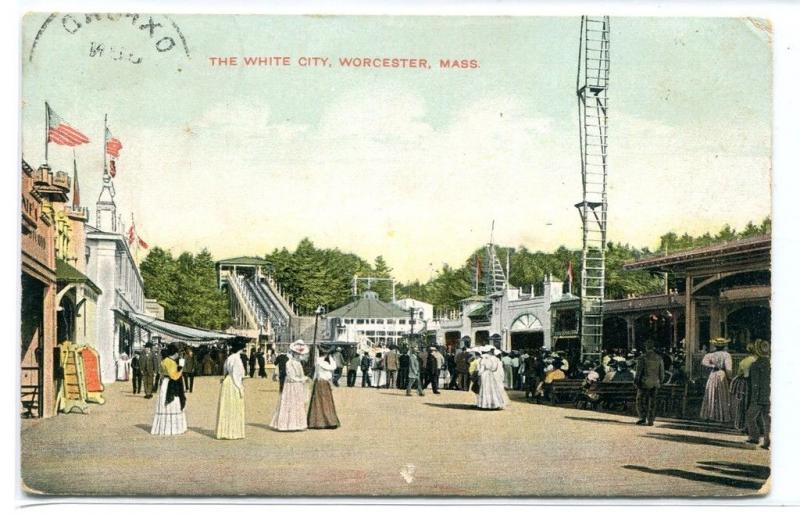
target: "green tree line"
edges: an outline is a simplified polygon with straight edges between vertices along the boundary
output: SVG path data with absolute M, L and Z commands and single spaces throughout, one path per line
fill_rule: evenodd
M 318 248 L 305 237 L 292 252 L 286 248 L 275 249 L 263 257 L 271 263 L 269 271 L 301 313 L 310 314 L 319 305 L 334 309 L 352 301 L 352 276 L 390 278 L 393 270 L 381 255 L 370 262 L 355 254 L 335 249 Z M 169 252 L 155 246 L 141 265 L 146 295 L 159 300 L 164 306 L 167 320 L 205 328 L 221 328 L 229 324 L 228 298 L 217 290 L 213 258 L 206 249 L 196 255 L 184 252 L 175 260 Z M 643 271 L 624 271 L 623 266 L 625 262 L 653 255 L 666 254 L 721 242 L 771 233 L 771 220 L 767 218 L 759 224 L 749 223 L 741 232 L 725 225 L 717 234 L 706 233 L 699 236 L 670 232 L 660 236 L 658 248 L 652 250 L 614 242 L 607 243 L 606 264 L 606 298 L 623 298 L 629 294 L 643 295 L 663 291 L 663 279 Z M 569 263 L 573 266 L 573 293 L 579 294 L 581 251 L 561 246 L 551 253 L 521 247 L 495 247 L 498 258 L 505 270 L 507 259 L 510 264 L 510 283 L 525 290 L 535 289 L 537 295 L 545 278 L 550 276 L 557 280 L 565 280 Z M 446 265 L 427 281 L 412 281 L 397 284 L 397 298 L 408 296 L 433 304 L 436 310 L 457 309 L 460 301 L 474 294 L 476 264 L 479 259 L 482 271 L 488 266 L 485 247 L 476 249 L 458 266 Z M 391 283 L 377 281 L 372 286 L 382 300 L 389 301 L 391 297 Z M 359 292 L 366 287 L 362 282 Z

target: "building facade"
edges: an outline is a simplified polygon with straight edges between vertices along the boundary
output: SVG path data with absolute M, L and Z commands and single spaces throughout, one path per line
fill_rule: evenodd
M 381 301 L 375 291 L 365 290 L 358 299 L 338 309 L 329 312 L 326 316 L 326 326 L 324 338 L 337 341 L 359 343 L 365 340 L 380 346 L 397 345 L 411 334 L 420 334 L 424 329 L 424 321 L 411 316 L 411 310 L 403 308 L 395 304 Z
M 471 344 L 477 346 L 489 344 L 491 337 L 499 337 L 501 348 L 505 351 L 550 348 L 551 342 L 551 328 L 550 305 L 563 297 L 563 283 L 548 276 L 544 282 L 541 295 L 535 295 L 533 286 L 527 294 L 521 288 L 507 286 L 501 291 L 485 296 L 474 296 L 461 301 L 460 311 L 453 316 L 434 319 L 436 340 L 450 349 L 456 348 L 464 337 L 469 337 Z
M 130 312 L 141 314 L 145 313 L 144 285 L 143 280 L 117 217 L 111 180 L 106 173 L 103 178 L 104 183 L 96 208 L 96 227 L 87 226 L 86 240 L 87 254 L 86 274 L 104 293 L 98 302 L 95 333 L 95 347 L 100 356 L 101 377 L 104 384 L 115 381 L 117 361 L 122 353 L 131 356 L 134 350 L 141 348 L 147 339 L 147 334 L 129 320 L 126 314 Z
M 730 350 L 736 361 L 744 356 L 747 344 L 758 338 L 770 340 L 771 334 L 771 276 L 770 267 L 771 237 L 760 236 L 664 255 L 654 256 L 624 264 L 626 270 L 645 270 L 662 277 L 666 274 L 669 281 L 664 293 L 606 300 L 603 310 L 603 350 L 607 352 L 641 349 L 646 340 L 652 340 L 659 350 L 686 353 L 687 372 L 694 378 L 706 375 L 699 364 L 711 338 L 722 336 L 731 339 Z M 569 296 L 552 305 L 553 347 L 579 348 L 579 319 L 580 303 L 577 297 Z
M 68 177 L 54 175 L 46 165 L 35 171 L 23 160 L 21 174 L 21 362 L 20 380 L 23 414 L 27 416 L 44 417 L 52 416 L 55 412 L 55 399 L 56 385 L 54 360 L 56 349 L 56 295 L 57 291 L 54 220 L 48 210 L 44 210 L 44 198 L 37 193 L 36 185 L 62 189 L 65 195 L 68 188 Z

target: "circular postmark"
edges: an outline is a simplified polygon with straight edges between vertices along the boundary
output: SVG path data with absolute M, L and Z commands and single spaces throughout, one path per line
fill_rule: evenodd
M 102 13 L 51 13 L 40 26 L 32 43 L 28 57 L 28 62 L 33 62 L 37 49 L 45 39 L 59 34 L 65 37 L 83 39 L 87 45 L 82 46 L 91 58 L 109 58 L 116 61 L 124 61 L 136 65 L 151 57 L 176 53 L 181 53 L 190 59 L 191 55 L 185 36 L 176 22 L 170 16 L 162 14 L 152 14 L 126 13 L 122 14 Z M 109 26 L 114 31 L 127 31 L 127 40 L 136 42 L 135 49 L 103 40 L 103 36 L 107 34 Z

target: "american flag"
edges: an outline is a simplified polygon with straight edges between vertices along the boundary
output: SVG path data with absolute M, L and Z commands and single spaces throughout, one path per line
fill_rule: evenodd
M 47 131 L 48 142 L 73 147 L 90 142 L 88 137 L 68 124 L 46 104 L 48 119 L 48 133 Z
M 106 153 L 116 158 L 120 157 L 119 156 L 119 152 L 123 147 L 121 143 L 118 139 L 114 137 L 108 128 L 106 128 L 105 131 L 106 149 Z

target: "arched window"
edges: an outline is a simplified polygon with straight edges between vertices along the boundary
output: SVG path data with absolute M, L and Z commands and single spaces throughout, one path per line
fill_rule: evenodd
M 538 331 L 543 330 L 543 326 L 537 317 L 529 313 L 525 313 L 516 318 L 512 324 L 510 330 L 513 331 Z

